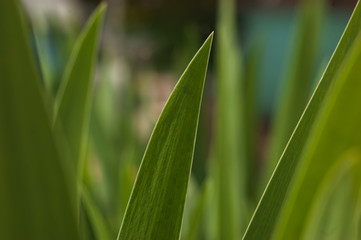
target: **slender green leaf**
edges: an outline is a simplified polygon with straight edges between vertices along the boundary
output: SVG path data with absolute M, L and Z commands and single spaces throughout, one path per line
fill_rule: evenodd
M 55 110 L 55 126 L 59 126 L 64 132 L 77 174 L 80 180 L 82 173 L 83 168 L 80 161 L 84 158 L 85 150 L 85 145 L 87 144 L 88 128 L 90 115 L 91 97 L 96 59 L 98 50 L 100 30 L 106 6 L 103 2 L 95 11 L 86 26 L 84 30 L 78 39 L 73 50 L 63 79 L 57 96 Z
M 257 164 L 258 156 L 257 152 L 258 144 L 257 146 L 258 141 L 257 137 L 258 133 L 257 129 L 259 124 L 258 119 L 257 104 L 259 85 L 258 78 L 259 72 L 259 68 L 261 56 L 261 50 L 262 50 L 260 42 L 255 39 L 249 50 L 247 59 L 245 63 L 244 85 L 245 105 L 245 122 L 244 126 L 245 126 L 246 139 L 245 144 L 246 144 L 245 151 L 247 152 L 246 156 L 247 168 L 247 194 L 253 201 L 256 194 L 257 188 L 257 181 L 258 173 Z M 253 207 L 252 211 L 255 209 Z
M 184 206 L 191 168 L 201 101 L 204 83 L 213 36 L 213 32 L 205 42 L 190 63 L 177 84 L 163 110 L 155 127 L 149 142 L 136 179 L 119 234 L 118 239 L 179 239 Z
M 244 129 L 244 104 L 243 94 L 242 73 L 242 64 L 240 56 L 240 51 L 236 34 L 236 20 L 235 1 L 231 0 L 223 0 L 219 2 L 219 7 L 217 27 L 219 35 L 216 47 L 217 47 L 217 107 L 215 137 L 215 159 L 216 171 L 215 182 L 218 206 L 213 208 L 216 212 L 218 228 L 216 239 L 226 239 L 231 240 L 240 239 L 242 232 L 246 225 L 246 182 L 247 178 L 246 163 L 245 140 L 246 133 Z
M 85 185 L 82 189 L 82 200 L 87 213 L 91 223 L 92 228 L 98 240 L 99 239 L 104 240 L 108 240 L 112 239 L 107 223 L 92 197 Z
M 22 10 L 18 1 L 0 1 L 0 31 L 2 35 L 0 39 L 0 197 L 0 230 L 2 239 L 78 239 L 75 206 L 71 184 L 75 184 L 71 169 L 64 165 L 63 157 L 60 153 L 51 125 L 50 115 L 46 108 L 43 94 L 33 55 L 29 46 L 28 31 Z
M 321 105 L 330 86 L 333 82 L 334 77 L 355 39 L 360 30 L 361 20 L 361 8 L 359 2 L 355 9 L 343 35 L 326 69 L 324 74 L 302 116 L 283 153 L 281 158 L 261 199 L 249 225 L 243 239 L 269 239 L 273 231 L 287 192 L 290 183 L 294 173 L 304 146 L 308 138 L 316 116 Z
M 182 235 L 181 239 L 188 240 L 194 240 L 199 239 L 202 227 L 202 220 L 203 218 L 208 190 L 208 185 L 206 181 L 200 190 L 194 179 L 193 181 L 191 177 L 188 189 L 186 202 L 185 206 L 183 222 L 182 227 Z

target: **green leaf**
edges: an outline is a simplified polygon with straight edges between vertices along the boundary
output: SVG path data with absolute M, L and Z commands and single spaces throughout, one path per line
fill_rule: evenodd
M 2 239 L 78 239 L 75 206 L 71 184 L 75 184 L 73 173 L 64 163 L 64 159 L 58 147 L 58 143 L 51 126 L 50 115 L 47 110 L 43 91 L 40 82 L 33 55 L 29 46 L 28 31 L 24 18 L 24 14 L 18 1 L 0 1 L 0 31 L 2 35 L 0 39 L 0 184 L 0 230 Z
M 359 81 L 361 73 L 360 62 L 361 64 L 361 34 L 360 32 L 334 79 L 334 84 L 329 90 L 322 106 L 313 126 L 308 140 L 300 157 L 300 163 L 294 177 L 293 183 L 280 215 L 275 233 L 276 239 L 293 239 L 297 237 L 302 236 L 306 222 L 306 218 L 310 211 L 309 207 L 312 203 L 324 177 L 335 161 L 352 148 L 361 151 L 361 114 L 361 110 L 353 104 L 361 101 L 360 88 L 361 90 L 361 81 Z
M 100 210 L 97 206 L 91 195 L 88 190 L 87 187 L 83 186 L 82 191 L 82 200 L 90 221 L 91 223 L 92 228 L 98 240 L 99 239 L 104 240 L 108 240 L 112 239 L 110 232 L 108 228 L 108 225 L 102 214 Z
M 265 191 L 261 199 L 249 225 L 243 239 L 270 239 L 283 204 L 292 178 L 295 172 L 295 169 L 299 162 L 303 147 L 308 139 L 317 114 L 331 85 L 333 85 L 334 77 L 350 48 L 354 42 L 357 35 L 360 31 L 361 19 L 361 8 L 359 2 L 355 9 L 343 35 L 324 73 L 324 74 L 294 131 L 288 143 Z
M 303 234 L 303 239 L 316 240 L 327 239 L 355 239 L 356 229 L 355 220 L 356 214 L 357 198 L 360 191 L 360 187 L 361 181 L 358 181 L 358 185 L 353 183 L 353 173 L 356 168 L 358 170 L 354 173 L 360 175 L 361 165 L 361 157 L 360 152 L 356 149 L 352 149 L 341 157 L 332 165 L 323 179 L 321 184 L 315 195 L 315 199 L 310 207 L 310 213 L 306 221 L 306 228 Z M 355 192 L 352 190 L 353 186 L 359 189 Z
M 99 42 L 100 32 L 106 6 L 103 2 L 95 11 L 77 41 L 72 52 L 68 65 L 57 96 L 55 110 L 55 123 L 54 125 L 62 129 L 66 138 L 75 169 L 79 179 L 81 179 L 83 167 L 81 161 L 85 155 L 85 145 L 87 144 L 88 128 L 89 124 L 92 89 Z
M 252 200 L 252 204 L 256 204 L 254 200 L 257 192 L 257 180 L 258 172 L 257 165 L 258 155 L 257 151 L 258 145 L 258 132 L 259 122 L 257 108 L 257 103 L 259 88 L 259 69 L 262 49 L 260 41 L 254 38 L 253 42 L 248 51 L 248 55 L 245 62 L 244 85 L 244 106 L 245 136 L 246 166 L 247 172 L 248 172 L 246 181 L 247 187 L 247 195 Z M 254 209 L 253 207 L 250 211 L 250 215 L 251 214 Z M 248 207 L 249 210 L 252 207 Z M 258 195 L 257 199 L 260 197 Z
M 213 36 L 213 32 L 205 42 L 190 63 L 175 87 L 163 110 L 155 127 L 149 142 L 136 179 L 119 234 L 118 239 L 179 239 L 186 194 L 190 175 L 201 101 L 208 62 Z
M 231 0 L 223 0 L 219 2 L 219 7 L 217 27 L 219 37 L 216 45 L 217 55 L 216 61 L 217 73 L 217 100 L 215 139 L 215 153 L 214 160 L 216 176 L 212 176 L 215 182 L 215 191 L 217 200 L 213 201 L 219 206 L 212 207 L 216 217 L 217 229 L 215 239 L 225 239 L 232 240 L 239 239 L 246 224 L 247 201 L 246 194 L 247 167 L 246 158 L 245 143 L 246 133 L 244 125 L 245 121 L 244 116 L 244 100 L 242 76 L 242 70 L 243 64 L 240 57 L 240 51 L 236 34 L 236 20 L 235 1 Z
M 191 178 L 189 183 L 186 202 L 185 207 L 183 220 L 182 229 L 181 239 L 188 240 L 194 240 L 199 239 L 202 227 L 202 219 L 203 219 L 206 202 L 208 195 L 208 181 L 205 181 L 201 189 L 197 185 L 194 179 Z

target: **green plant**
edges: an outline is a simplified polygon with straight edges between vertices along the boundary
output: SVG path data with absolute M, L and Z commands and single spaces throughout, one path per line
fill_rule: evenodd
M 0 86 L 1 102 L 0 106 L 1 142 L 0 156 L 1 176 L 1 221 L 2 239 L 77 239 L 81 238 L 79 226 L 80 198 L 84 198 L 85 208 L 100 238 L 110 238 L 106 225 L 86 188 L 81 191 L 83 178 L 82 174 L 87 140 L 93 77 L 101 25 L 106 5 L 101 4 L 93 14 L 75 46 L 54 105 L 54 121 L 45 102 L 46 97 L 28 41 L 26 25 L 20 5 L 17 1 L 2 1 L 0 5 L 0 30 L 5 36 L 0 42 L 2 54 L 0 58 Z M 213 33 L 193 59 L 177 85 L 166 106 L 155 129 L 144 158 L 141 170 L 126 213 L 120 233 L 120 238 L 132 239 L 139 234 L 157 237 L 157 235 L 165 237 L 169 234 L 178 239 L 179 235 L 187 187 L 189 178 L 201 99 Z M 155 217 L 166 224 L 167 232 L 154 230 L 165 226 L 159 225 L 139 231 L 138 226 L 132 221 L 133 211 L 140 211 L 137 196 L 151 204 L 151 208 L 144 206 L 149 212 L 148 217 Z M 179 221 L 169 221 L 163 217 L 165 211 L 175 213 L 171 216 Z M 142 182 L 146 184 L 153 179 L 153 187 L 142 186 Z M 146 196 L 148 190 L 153 188 L 153 197 Z M 164 183 L 164 188 L 159 188 L 158 180 Z M 159 178 L 152 178 L 157 171 Z M 164 172 L 168 178 L 162 180 Z M 154 198 L 160 197 L 158 202 L 154 202 Z M 163 168 L 167 162 L 168 169 Z M 157 210 L 155 215 L 151 210 Z
M 300 119 L 276 167 L 245 234 L 243 239 L 269 239 L 273 236 L 277 239 L 286 239 L 303 236 L 304 224 L 307 223 L 306 216 L 312 208 L 310 208 L 311 203 L 317 200 L 317 191 L 321 191 L 321 183 L 326 180 L 325 175 L 339 159 L 341 165 L 347 164 L 348 158 L 342 156 L 352 149 L 359 149 L 360 145 L 357 138 L 359 109 L 355 107 L 344 107 L 358 101 L 351 91 L 357 91 L 357 83 L 355 82 L 359 75 L 357 68 L 360 41 L 359 32 L 361 8 L 358 3 L 342 37 L 312 97 Z M 356 172 L 353 184 L 355 187 L 354 198 L 358 198 L 359 180 Z M 357 150 L 352 151 L 352 158 L 357 159 Z M 354 205 L 359 201 L 355 200 Z M 336 133 L 341 135 L 332 135 Z M 356 215 L 360 213 L 355 211 Z
M 103 3 L 95 10 L 75 44 L 54 102 L 51 98 L 53 88 L 43 79 L 29 43 L 29 33 L 20 2 L 15 1 L 0 1 L 0 139 L 0 233 L 2 239 L 115 239 L 117 234 L 119 239 L 196 239 L 203 235 L 208 239 L 240 239 L 244 231 L 243 239 L 359 239 L 361 218 L 361 111 L 358 105 L 360 101 L 361 51 L 361 5 L 357 4 L 343 35 L 320 81 L 306 106 L 321 19 L 324 6 L 322 1 L 305 1 L 300 11 L 296 45 L 287 77 L 288 81 L 275 118 L 272 142 L 268 157 L 269 163 L 260 179 L 259 188 L 263 188 L 264 181 L 273 173 L 251 219 L 250 214 L 257 199 L 257 184 L 251 183 L 256 146 L 254 133 L 255 105 L 254 94 L 256 87 L 257 52 L 248 60 L 241 56 L 236 33 L 235 2 L 231 0 L 220 0 L 217 26 L 218 34 L 216 67 L 217 75 L 217 105 L 214 149 L 210 155 L 208 174 L 205 181 L 199 183 L 190 177 L 204 85 L 213 37 L 213 32 L 207 39 L 191 61 L 176 85 L 161 114 L 150 138 L 132 190 L 136 153 L 135 140 L 130 128 L 133 120 L 131 114 L 124 115 L 121 128 L 126 133 L 120 136 L 127 147 L 119 147 L 117 141 L 113 142 L 109 118 L 116 117 L 111 113 L 111 87 L 103 82 L 93 95 L 94 75 L 101 29 L 106 7 Z M 89 169 L 89 150 L 96 151 L 103 160 L 101 167 L 107 175 L 98 189 L 94 187 Z M 131 100 L 133 92 L 127 88 L 124 94 Z M 129 103 L 123 112 L 134 111 Z M 94 98 L 97 104 L 92 114 L 91 107 Z M 118 161 L 116 154 L 122 155 L 122 160 Z

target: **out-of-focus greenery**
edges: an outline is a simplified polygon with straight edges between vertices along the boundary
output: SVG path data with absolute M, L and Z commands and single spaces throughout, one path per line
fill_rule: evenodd
M 215 239 L 335 239 L 359 239 L 361 219 L 361 149 L 360 130 L 361 114 L 359 107 L 361 86 L 359 82 L 361 58 L 361 5 L 357 5 L 344 33 L 317 86 L 312 83 L 323 66 L 319 66 L 319 53 L 323 47 L 322 36 L 327 7 L 325 1 L 302 0 L 298 10 L 287 61 L 269 134 L 260 131 L 260 86 L 261 57 L 266 50 L 263 45 L 267 39 L 255 39 L 248 45 L 240 39 L 236 0 L 218 0 L 215 22 L 215 61 L 211 63 L 209 76 L 205 79 L 213 33 L 194 57 L 176 85 L 175 73 L 180 74 L 199 46 L 203 30 L 191 23 L 194 16 L 201 18 L 213 11 L 214 1 L 200 14 L 191 10 L 186 21 L 182 14 L 171 17 L 169 12 L 162 10 L 154 19 L 143 9 L 136 9 L 132 2 L 125 9 L 133 22 L 133 32 L 115 23 L 123 39 L 115 45 L 110 22 L 105 21 L 105 38 L 101 35 L 106 6 L 102 3 L 89 19 L 76 41 L 72 38 L 75 27 L 65 35 L 54 17 L 49 25 L 56 33 L 51 40 L 45 39 L 36 31 L 33 35 L 19 1 L 0 1 L 0 144 L 0 238 L 9 239 L 117 239 Z M 169 35 L 170 41 L 157 40 L 146 34 L 143 42 L 131 37 L 125 41 L 124 34 L 141 35 L 139 19 L 146 19 L 149 29 L 160 36 Z M 166 5 L 184 11 L 186 4 L 169 1 Z M 143 46 L 144 42 L 159 49 L 160 57 Z M 143 68 L 147 61 L 153 62 L 147 69 Z M 167 17 L 175 21 L 158 21 Z M 116 7 L 108 12 L 117 13 Z M 140 17 L 135 12 L 144 12 Z

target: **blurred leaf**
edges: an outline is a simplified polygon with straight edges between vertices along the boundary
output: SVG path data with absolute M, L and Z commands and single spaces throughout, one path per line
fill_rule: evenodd
M 98 208 L 95 202 L 85 186 L 82 189 L 82 200 L 91 223 L 92 228 L 98 240 L 99 239 L 104 240 L 108 240 L 112 239 L 112 238 L 109 231 L 107 223 L 104 218 L 101 212 Z
M 220 182 L 216 179 L 219 177 L 217 166 L 218 167 L 215 163 L 215 158 L 214 147 L 209 155 L 210 159 L 209 160 L 211 164 L 208 165 L 207 192 L 207 196 L 205 216 L 205 236 L 207 240 L 217 240 L 219 233 L 219 229 L 220 225 L 218 222 L 219 218 L 218 217 L 219 210 L 217 209 L 220 207 L 219 200 L 219 187 L 216 185 Z
M 358 189 L 355 193 L 352 188 L 353 173 L 360 175 L 361 168 L 361 156 L 357 149 L 351 149 L 334 163 L 330 168 L 321 183 L 319 189 L 315 195 L 315 200 L 310 207 L 310 213 L 307 218 L 305 231 L 303 235 L 304 239 L 314 240 L 329 239 L 357 239 L 355 235 L 356 231 L 355 219 L 356 215 L 357 198 L 360 191 L 361 180 L 354 186 Z M 352 171 L 356 169 L 358 171 Z
M 194 240 L 199 239 L 201 231 L 201 226 L 205 208 L 208 190 L 208 185 L 206 181 L 200 190 L 196 182 L 191 177 L 188 188 L 183 220 L 182 229 L 181 239 L 188 240 Z
M 45 106 L 45 101 L 35 63 L 34 58 L 29 46 L 28 36 L 29 32 L 26 26 L 23 12 L 18 1 L 0 1 L 0 31 L 2 35 L 0 40 L 0 152 L 0 230 L 2 239 L 78 239 L 74 197 L 72 187 L 75 183 L 72 169 L 65 165 L 64 157 L 59 150 L 51 125 L 50 117 Z
M 240 239 L 242 231 L 245 228 L 247 207 L 246 189 L 247 171 L 245 144 L 245 138 L 246 134 L 244 126 L 245 121 L 244 116 L 244 95 L 239 93 L 244 93 L 242 79 L 242 64 L 240 56 L 241 52 L 239 48 L 237 37 L 235 2 L 232 0 L 223 0 L 219 2 L 219 7 L 217 28 L 218 32 L 216 65 L 217 69 L 217 104 L 215 138 L 215 174 L 218 176 L 214 176 L 216 191 L 218 200 L 214 202 L 220 205 L 213 207 L 217 220 L 218 227 L 215 239 L 226 239 L 231 240 Z
M 81 161 L 85 155 L 85 146 L 87 142 L 89 120 L 91 101 L 93 81 L 98 49 L 100 32 L 106 6 L 103 2 L 95 11 L 89 20 L 84 30 L 81 34 L 76 43 L 73 50 L 63 79 L 57 96 L 55 110 L 55 126 L 59 126 L 63 131 L 67 140 L 70 151 L 79 181 L 82 175 L 81 173 L 83 169 Z
M 273 231 L 281 209 L 284 203 L 285 197 L 296 168 L 299 162 L 304 146 L 309 138 L 312 127 L 314 125 L 317 114 L 331 85 L 333 85 L 336 72 L 339 68 L 360 30 L 361 20 L 361 8 L 358 2 L 354 12 L 338 45 L 326 69 L 324 74 L 293 133 L 281 157 L 255 212 L 243 238 L 244 239 L 270 239 L 271 235 Z
M 244 89 L 245 117 L 245 144 L 247 171 L 248 172 L 246 181 L 247 185 L 247 195 L 253 200 L 256 195 L 257 185 L 258 170 L 257 168 L 258 156 L 257 152 L 258 148 L 258 129 L 259 121 L 257 109 L 257 103 L 259 88 L 259 84 L 258 78 L 261 55 L 261 46 L 260 42 L 255 39 L 250 47 L 247 59 L 245 63 L 244 85 Z
M 192 60 L 185 71 L 171 94 L 155 127 L 147 147 L 127 208 L 119 234 L 118 239 L 179 239 L 181 227 L 183 212 L 191 168 L 201 100 L 208 61 L 213 36 L 213 32 L 208 38 Z
M 282 86 L 280 99 L 278 99 L 278 104 L 272 125 L 272 132 L 265 170 L 263 178 L 262 189 L 263 190 L 273 171 L 295 127 L 305 108 L 310 96 L 311 88 L 315 76 L 315 66 L 318 50 L 318 42 L 321 31 L 321 22 L 323 14 L 324 6 L 323 0 L 304 0 L 301 4 L 298 19 L 298 25 L 296 28 L 296 35 L 292 45 L 292 56 L 287 71 L 287 76 L 285 80 L 284 87 Z

